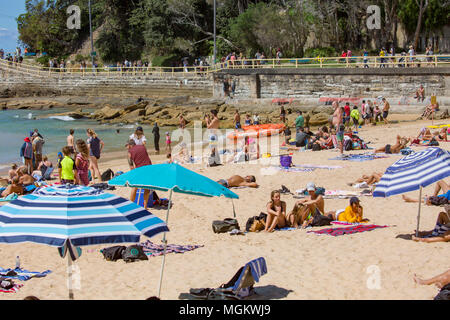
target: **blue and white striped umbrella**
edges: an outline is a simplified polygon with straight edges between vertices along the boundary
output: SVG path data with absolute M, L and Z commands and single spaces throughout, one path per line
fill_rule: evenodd
M 450 176 L 450 152 L 436 147 L 430 147 L 425 150 L 411 154 L 399 160 L 389 167 L 381 178 L 373 193 L 373 197 L 387 197 L 404 193 L 420 189 L 421 187 L 425 187 L 445 178 Z
M 81 246 L 108 243 L 138 243 L 141 235 L 150 237 L 162 232 L 170 231 L 165 222 L 134 203 L 118 196 L 89 187 L 63 185 L 37 189 L 34 193 L 19 198 L 0 208 L 0 242 L 6 243 L 33 242 L 59 247 L 67 245 L 66 241 L 75 246 Z

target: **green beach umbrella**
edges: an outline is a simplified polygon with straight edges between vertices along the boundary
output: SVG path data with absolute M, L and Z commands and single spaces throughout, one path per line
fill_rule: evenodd
M 208 197 L 218 197 L 222 196 L 232 199 L 239 199 L 238 195 L 216 182 L 207 177 L 185 168 L 178 164 L 156 164 L 137 168 L 116 177 L 109 181 L 108 184 L 114 186 L 120 186 L 166 191 L 170 191 L 169 200 L 165 223 L 167 224 L 170 210 L 173 192 Z M 158 297 L 160 296 L 167 242 L 165 232 L 163 238 L 164 248 L 164 252 L 161 270 L 160 281 L 158 293 Z

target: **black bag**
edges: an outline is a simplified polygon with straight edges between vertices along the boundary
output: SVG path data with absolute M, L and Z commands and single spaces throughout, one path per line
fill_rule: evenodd
M 268 214 L 261 212 L 259 216 L 255 216 L 248 219 L 247 221 L 245 230 L 248 232 L 249 232 L 250 228 L 255 220 L 263 220 L 265 222 Z
M 434 299 L 435 300 L 450 300 L 450 283 L 442 287 L 440 291 Z
M 344 141 L 344 149 L 345 151 L 349 151 L 353 150 L 353 141 L 350 139 L 348 139 Z
M 429 146 L 439 146 L 438 140 L 437 142 L 434 137 L 433 139 L 432 137 L 432 139 L 428 145 Z
M 311 225 L 312 226 L 314 227 L 331 225 L 331 221 L 333 221 L 333 218 L 323 215 L 317 212 L 316 213 L 314 216 L 313 221 Z
M 448 201 L 446 197 L 430 196 L 429 199 L 431 204 L 437 206 L 448 204 Z
M 101 180 L 103 181 L 107 181 L 111 180 L 114 176 L 114 172 L 110 169 L 107 170 L 103 173 L 101 175 Z
M 322 149 L 319 143 L 316 143 L 312 144 L 312 151 L 321 151 Z
M 148 260 L 147 256 L 143 251 L 142 247 L 139 245 L 131 245 L 124 250 L 122 254 L 122 257 L 125 262 L 133 262 L 137 260 Z
M 118 259 L 122 259 L 122 255 L 123 251 L 127 248 L 124 246 L 115 246 L 107 248 L 106 248 L 102 250 L 104 257 L 107 261 L 117 261 Z
M 14 287 L 15 283 L 11 279 L 7 279 L 2 277 L 0 279 L 0 288 L 6 290 L 8 290 Z
M 224 233 L 236 229 L 240 230 L 238 222 L 236 219 L 228 218 L 224 219 L 226 220 L 219 220 L 213 221 L 212 226 L 214 233 Z

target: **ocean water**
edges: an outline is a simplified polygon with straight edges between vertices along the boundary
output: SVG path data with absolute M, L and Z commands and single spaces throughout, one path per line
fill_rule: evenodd
M 105 144 L 103 152 L 123 150 L 125 155 L 125 144 L 135 129 L 139 124 L 114 125 L 108 124 L 101 125 L 97 121 L 81 119 L 76 120 L 66 116 L 51 116 L 51 114 L 65 112 L 70 110 L 59 108 L 51 110 L 6 110 L 0 111 L 0 171 L 10 167 L 11 163 L 22 163 L 20 156 L 20 149 L 24 141 L 25 137 L 29 136 L 31 131 L 37 128 L 45 140 L 43 151 L 43 155 L 48 155 L 51 161 L 56 161 L 56 155 L 66 144 L 66 139 L 69 134 L 70 128 L 75 130 L 74 138 L 87 140 L 86 129 L 90 128 L 94 130 Z M 152 125 L 140 125 L 144 128 L 144 133 L 147 139 L 147 145 L 151 151 L 154 147 L 153 142 Z M 172 132 L 174 128 L 168 128 L 160 127 L 160 149 L 163 153 L 165 149 L 165 132 Z M 172 139 L 172 148 L 175 144 L 175 139 Z M 85 109 L 85 111 L 92 112 L 95 110 Z M 192 137 L 194 137 L 192 129 L 187 129 L 192 133 Z

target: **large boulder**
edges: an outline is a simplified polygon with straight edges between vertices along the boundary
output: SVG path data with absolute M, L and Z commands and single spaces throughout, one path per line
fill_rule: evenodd
M 320 113 L 312 115 L 309 121 L 309 125 L 312 126 L 319 126 L 328 124 L 329 118 L 330 115 L 329 115 L 325 113 Z
M 147 101 L 140 101 L 142 102 L 125 107 L 124 110 L 126 112 L 131 112 L 136 110 L 145 109 L 147 107 L 148 103 Z

